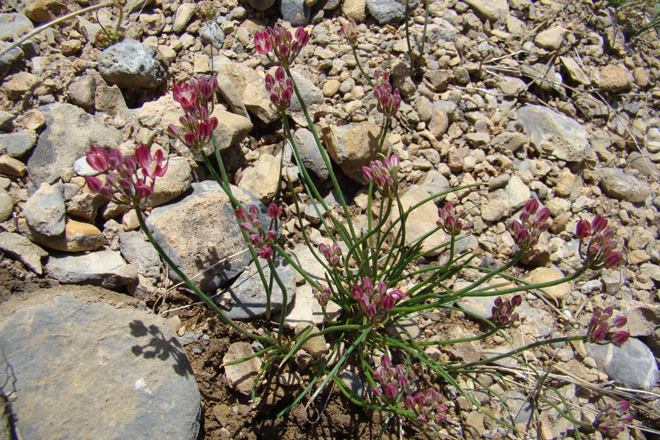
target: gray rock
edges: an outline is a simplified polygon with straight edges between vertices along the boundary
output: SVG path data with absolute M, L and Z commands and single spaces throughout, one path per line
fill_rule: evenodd
M 6 221 L 11 215 L 13 211 L 14 203 L 12 198 L 6 190 L 0 188 L 0 222 Z
M 518 176 L 513 176 L 505 188 L 497 190 L 488 194 L 488 201 L 481 208 L 481 213 L 484 220 L 490 222 L 495 222 L 521 208 L 531 198 L 531 191 Z
M 119 244 L 121 253 L 128 262 L 136 267 L 138 274 L 152 278 L 156 278 L 159 276 L 161 263 L 159 254 L 140 231 L 119 232 Z
M 43 271 L 41 259 L 49 254 L 46 251 L 31 242 L 25 237 L 19 234 L 8 232 L 0 232 L 0 250 L 19 260 L 31 270 L 41 276 Z
M 165 71 L 162 65 L 156 58 L 155 49 L 147 46 L 134 39 L 126 39 L 116 44 L 111 46 L 104 50 L 99 61 L 98 68 L 99 72 L 104 79 L 111 84 L 115 84 L 123 88 L 145 88 L 152 89 L 158 87 L 165 79 Z
M 0 56 L 0 78 L 5 76 L 11 70 L 13 66 L 17 63 L 24 57 L 24 53 L 22 49 L 18 47 L 15 47 L 7 52 Z
M 304 102 L 308 109 L 314 104 L 324 104 L 324 99 L 323 92 L 315 85 L 296 71 L 292 71 L 292 76 L 298 87 Z M 299 112 L 303 110 L 296 96 L 294 94 L 289 109 L 293 112 Z
M 74 80 L 70 83 L 67 92 L 70 102 L 90 112 L 92 112 L 95 108 L 96 82 L 95 78 L 91 75 L 85 75 Z
M 128 297 L 98 288 L 64 286 L 24 295 L 4 304 L 0 327 L 0 346 L 5 364 L 11 366 L 16 392 L 12 394 L 12 404 L 17 429 L 24 438 L 83 438 L 100 440 L 154 438 L 192 440 L 197 438 L 201 405 L 198 388 L 184 349 L 164 319 L 142 310 L 134 309 L 138 302 Z
M 91 145 L 115 148 L 122 142 L 122 136 L 118 129 L 107 126 L 100 120 L 88 114 L 74 105 L 59 103 L 55 103 L 39 108 L 46 121 L 47 127 L 40 135 L 36 146 L 27 162 L 27 168 L 31 181 L 38 185 L 44 182 L 51 183 L 60 177 L 62 170 L 72 167 L 74 161 L 85 154 Z
M 202 27 L 199 32 L 200 37 L 205 44 L 211 44 L 215 48 L 219 50 L 222 49 L 223 44 L 225 37 L 224 33 L 217 22 L 210 22 Z
M 310 131 L 304 128 L 300 128 L 294 132 L 294 142 L 295 142 L 302 161 L 305 167 L 309 170 L 321 180 L 327 180 L 329 177 L 329 172 L 323 160 L 320 152 L 312 134 Z
M 23 14 L 15 13 L 2 13 L 0 16 L 0 40 L 5 41 L 13 41 L 17 39 L 33 29 L 34 26 L 29 18 Z
M 23 130 L 18 132 L 7 134 L 0 134 L 0 154 L 6 153 L 10 156 L 16 158 L 20 158 L 27 154 L 34 146 L 36 141 L 36 133 L 31 130 Z
M 244 320 L 266 315 L 267 301 L 266 290 L 262 283 L 254 261 L 227 290 L 217 297 L 216 302 L 232 309 L 225 313 L 230 318 L 236 320 Z M 274 259 L 277 272 L 285 288 L 287 296 L 287 307 L 293 300 L 296 286 L 295 279 L 295 270 L 283 259 Z M 274 282 L 271 294 L 271 312 L 281 311 L 283 304 L 283 293 L 278 284 Z M 264 259 L 258 259 L 267 283 L 270 278 L 270 270 Z
M 441 192 L 447 191 L 451 187 L 449 182 L 439 171 L 431 170 L 426 173 L 425 179 L 421 186 L 425 191 L 431 195 L 437 194 Z
M 306 6 L 304 0 L 281 0 L 280 5 L 280 9 L 283 20 L 288 22 L 293 26 L 303 26 L 309 22 L 310 14 L 310 8 Z
M 65 228 L 65 220 L 66 208 L 63 195 L 63 186 L 61 182 L 56 183 L 58 184 L 50 185 L 44 182 L 38 189 L 26 202 L 23 209 L 23 213 L 30 228 L 37 233 L 43 235 L 51 237 L 57 236 L 63 233 Z
M 651 189 L 648 184 L 634 177 L 629 175 L 617 168 L 604 168 L 597 173 L 601 180 L 600 184 L 606 194 L 611 197 L 621 200 L 625 200 L 632 203 L 641 203 L 649 197 L 651 193 Z
M 482 318 L 489 319 L 492 317 L 492 309 L 494 306 L 495 298 L 494 296 L 488 297 L 473 297 L 467 296 L 460 299 L 456 304 L 460 308 L 472 315 L 475 315 Z M 466 287 L 468 283 L 464 283 L 459 286 L 462 287 Z
M 177 7 L 175 15 L 172 29 L 175 33 L 179 34 L 185 30 L 193 15 L 195 11 L 195 3 L 183 3 Z
M 160 245 L 180 269 L 190 278 L 200 273 L 194 280 L 204 291 L 213 292 L 233 278 L 237 277 L 251 261 L 249 253 L 240 253 L 246 249 L 228 197 L 215 181 L 206 181 L 192 184 L 192 192 L 179 201 L 155 208 L 147 221 L 147 225 Z M 266 209 L 256 197 L 237 187 L 232 186 L 233 195 L 247 207 L 252 204 L 260 206 L 263 224 L 268 224 L 268 219 L 265 214 Z M 178 279 L 174 273 L 170 271 L 171 276 Z
M 500 21 L 506 19 L 509 13 L 509 6 L 507 0 L 464 0 L 469 5 L 480 15 L 492 21 Z
M 69 255 L 51 255 L 46 265 L 46 273 L 51 277 L 65 284 L 90 284 L 113 289 L 135 282 L 137 278 L 137 272 L 134 266 L 127 264 L 118 252 L 106 249 L 83 254 Z
M 225 75 L 217 75 L 218 86 L 218 90 L 222 96 L 225 102 L 229 105 L 232 112 L 249 119 L 250 117 L 246 107 L 238 91 L 231 81 Z
M 369 12 L 380 24 L 397 23 L 403 21 L 406 15 L 406 1 L 401 2 L 394 0 L 367 0 L 366 2 Z M 420 1 L 416 0 L 411 0 L 409 3 L 409 10 L 411 14 L 418 5 Z
M 571 162 L 579 162 L 593 158 L 594 154 L 587 137 L 587 132 L 580 123 L 571 118 L 564 116 L 545 107 L 536 105 L 528 105 L 518 109 L 518 120 L 523 123 L 526 133 L 535 149 L 543 154 L 553 156 L 560 160 Z
M 585 344 L 587 354 L 595 360 L 600 368 L 604 370 L 612 379 L 626 387 L 649 390 L 657 383 L 659 375 L 657 364 L 654 355 L 646 345 L 637 339 L 631 338 L 619 347 L 612 343 L 604 344 Z

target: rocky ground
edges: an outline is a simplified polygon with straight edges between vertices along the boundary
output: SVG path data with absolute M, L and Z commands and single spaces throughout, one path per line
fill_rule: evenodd
M 525 297 L 520 324 L 510 331 L 513 345 L 583 332 L 594 306 L 612 306 L 627 317 L 631 340 L 621 347 L 566 345 L 530 351 L 526 359 L 536 372 L 513 362 L 493 366 L 511 388 L 499 388 L 521 430 L 516 435 L 500 428 L 462 398 L 455 399 L 445 435 L 452 438 L 574 437 L 573 427 L 552 409 L 530 404 L 542 375 L 565 396 L 580 419 L 589 423 L 612 397 L 634 401 L 634 438 L 656 438 L 660 417 L 657 358 L 660 354 L 660 244 L 658 240 L 660 155 L 660 41 L 653 32 L 634 40 L 627 32 L 640 22 L 591 2 L 508 0 L 431 0 L 423 66 L 411 74 L 403 24 L 405 4 L 390 0 L 300 1 L 215 1 L 218 18 L 203 17 L 193 3 L 165 0 L 128 0 L 120 28 L 126 39 L 106 49 L 102 39 L 118 18 L 117 9 L 105 8 L 66 20 L 5 52 L 10 42 L 41 24 L 90 5 L 88 1 L 7 0 L 0 12 L 0 305 L 1 386 L 10 438 L 129 438 L 373 438 L 379 431 L 378 417 L 351 405 L 335 392 L 318 408 L 297 409 L 281 420 L 274 417 L 301 388 L 306 372 L 292 369 L 259 387 L 256 401 L 249 398 L 256 361 L 235 370 L 221 363 L 253 350 L 242 337 L 220 325 L 215 317 L 177 284 L 139 230 L 135 213 L 89 192 L 84 177 L 92 173 L 83 156 L 91 144 L 132 152 L 140 142 L 170 154 L 169 171 L 157 184 L 149 209 L 148 225 L 181 268 L 244 324 L 258 329 L 265 302 L 224 193 L 214 184 L 198 157 L 166 132 L 183 114 L 172 97 L 172 85 L 207 74 L 218 75 L 217 136 L 239 198 L 248 203 L 268 202 L 278 194 L 277 175 L 283 154 L 286 173 L 295 180 L 298 172 L 282 142 L 281 125 L 263 84 L 268 62 L 254 51 L 253 36 L 268 25 L 305 25 L 312 38 L 291 69 L 334 162 L 358 225 L 365 223 L 366 193 L 356 174 L 371 159 L 382 120 L 371 87 L 360 73 L 340 27 L 347 17 L 359 22 L 358 54 L 367 72 L 387 71 L 404 99 L 386 146 L 401 157 L 402 202 L 408 207 L 434 193 L 465 184 L 483 183 L 479 190 L 454 192 L 443 199 L 468 210 L 470 234 L 458 243 L 459 249 L 481 252 L 480 264 L 500 265 L 514 254 L 514 242 L 505 224 L 533 196 L 552 212 L 552 225 L 536 252 L 513 273 L 539 283 L 574 272 L 580 265 L 574 233 L 578 219 L 604 215 L 615 232 L 625 259 L 618 269 L 589 273 L 570 284 Z M 423 315 L 409 329 L 421 339 L 466 336 L 480 332 L 478 325 L 459 313 Z M 280 271 L 291 293 L 286 323 L 293 329 L 301 322 L 323 322 L 309 287 L 283 264 Z M 332 206 L 337 203 L 297 102 L 289 109 L 303 157 Z M 503 338 L 433 352 L 439 359 L 473 361 L 510 349 Z M 286 219 L 281 230 L 288 249 L 314 273 L 319 271 L 301 245 L 290 196 L 284 196 Z M 408 225 L 410 238 L 436 226 L 436 206 L 428 201 Z M 424 20 L 424 6 L 412 1 L 411 39 L 420 42 Z M 307 209 L 304 222 L 316 244 L 325 240 L 316 212 Z M 459 302 L 459 308 L 488 316 L 492 298 Z M 454 288 L 477 274 L 466 270 L 450 282 Z M 499 415 L 505 410 L 485 395 L 482 403 Z M 282 292 L 274 292 L 274 305 L 282 307 Z M 203 402 L 200 427 L 198 388 Z M 437 233 L 430 243 L 445 239 Z

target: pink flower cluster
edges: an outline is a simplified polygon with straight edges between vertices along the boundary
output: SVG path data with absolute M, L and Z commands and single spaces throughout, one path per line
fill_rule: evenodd
M 401 104 L 401 97 L 398 88 L 394 90 L 389 82 L 389 74 L 385 72 L 375 71 L 375 78 L 374 95 L 377 101 L 378 110 L 389 118 L 393 117 L 397 112 Z
M 586 265 L 593 269 L 599 269 L 604 267 L 611 268 L 615 267 L 619 263 L 623 256 L 620 252 L 613 251 L 617 247 L 617 243 L 614 239 L 614 232 L 607 226 L 608 220 L 601 216 L 596 216 L 590 224 L 587 220 L 580 220 L 577 225 L 576 231 L 576 235 L 580 240 L 580 253 Z M 591 237 L 585 251 L 583 248 L 583 240 Z
M 372 182 L 379 193 L 380 193 L 385 197 L 391 197 L 396 191 L 397 175 L 399 164 L 399 158 L 395 153 L 388 159 L 371 161 L 369 167 L 363 166 L 362 169 L 362 175 L 368 182 Z
M 525 205 L 520 215 L 520 219 L 510 222 L 509 228 L 513 235 L 514 240 L 521 250 L 525 252 L 531 250 L 538 242 L 540 234 L 549 229 L 549 225 L 546 220 L 550 217 L 550 210 L 545 207 L 538 211 L 539 203 L 536 199 L 530 199 Z
M 284 69 L 281 67 L 277 67 L 274 77 L 268 73 L 265 78 L 266 88 L 270 95 L 271 103 L 281 112 L 285 111 L 289 106 L 293 94 L 293 81 L 291 78 L 287 78 Z
M 386 318 L 388 313 L 394 306 L 396 301 L 405 297 L 405 294 L 400 290 L 393 290 L 387 293 L 387 286 L 384 281 L 379 281 L 375 287 L 369 277 L 365 277 L 362 282 L 362 285 L 356 284 L 352 289 L 351 293 L 353 298 L 358 304 L 361 312 L 368 320 L 373 325 L 383 322 Z
M 319 244 L 319 250 L 323 255 L 330 265 L 334 267 L 339 267 L 342 263 L 341 256 L 342 258 L 342 252 L 340 246 L 336 243 L 333 242 L 330 246 L 323 243 Z
M 246 212 L 242 207 L 235 211 L 235 215 L 240 224 L 240 228 L 248 234 L 251 245 L 255 247 L 259 256 L 267 260 L 271 259 L 273 255 L 273 246 L 277 239 L 277 230 L 269 228 L 267 231 L 263 226 L 259 217 L 260 211 L 257 205 L 252 204 Z M 281 215 L 281 210 L 276 204 L 270 204 L 267 210 L 267 215 L 271 220 L 271 227 L 275 222 Z
M 357 48 L 357 40 L 359 35 L 359 31 L 356 23 L 353 19 L 342 25 L 341 30 L 342 35 L 347 39 L 352 48 Z
M 492 322 L 500 328 L 509 328 L 513 323 L 519 319 L 518 313 L 513 310 L 522 303 L 522 299 L 520 295 L 516 295 L 510 299 L 502 300 L 501 296 L 495 299 L 495 305 L 492 309 Z
M 463 230 L 469 230 L 469 226 L 463 223 L 460 219 L 464 218 L 467 214 L 463 210 L 456 212 L 455 211 L 453 204 L 448 202 L 444 207 L 438 209 L 439 220 L 435 223 L 444 230 L 449 236 L 458 236 Z
M 90 191 L 101 194 L 117 203 L 138 206 L 142 200 L 153 195 L 154 187 L 156 178 L 164 176 L 168 168 L 169 158 L 165 163 L 163 151 L 159 150 L 152 156 L 149 148 L 142 144 L 137 147 L 133 156 L 123 156 L 119 150 L 113 148 L 109 153 L 100 147 L 91 146 L 90 151 L 86 153 L 86 162 L 96 171 L 105 175 L 105 183 L 97 177 L 93 176 L 86 177 L 86 181 Z
M 412 396 L 407 396 L 404 400 L 404 408 L 410 410 L 414 411 L 417 416 L 417 421 L 432 430 L 439 430 L 441 423 L 445 420 L 448 407 L 442 403 L 440 393 L 433 389 L 429 389 L 425 392 L 419 392 Z
M 269 27 L 263 32 L 256 32 L 254 39 L 255 50 L 260 54 L 266 55 L 271 62 L 278 64 L 285 69 L 291 65 L 302 49 L 309 41 L 309 33 L 302 27 L 297 28 L 293 38 L 289 31 L 279 26 L 273 28 Z
M 211 140 L 213 131 L 217 128 L 218 122 L 217 118 L 210 116 L 212 109 L 215 92 L 218 86 L 217 81 L 215 77 L 195 79 L 182 85 L 176 84 L 173 89 L 173 99 L 180 104 L 185 114 L 179 120 L 184 129 L 183 135 L 175 125 L 171 124 L 168 127 L 168 132 L 173 136 L 178 138 L 187 146 L 195 151 L 204 148 Z
M 322 307 L 326 307 L 327 304 L 331 295 L 331 291 L 329 287 L 320 285 L 320 289 L 315 288 L 317 287 L 312 287 L 312 292 L 314 296 Z
M 611 327 L 617 328 L 625 326 L 627 322 L 627 318 L 624 316 L 618 316 L 613 318 L 611 326 L 608 322 L 614 312 L 611 306 L 602 310 L 595 306 L 592 317 L 589 322 L 587 332 L 587 338 L 592 342 L 597 343 L 601 342 L 607 338 L 617 345 L 620 345 L 626 342 L 629 338 L 630 334 L 626 331 L 610 332 Z
M 630 405 L 628 401 L 619 401 L 613 406 L 612 404 L 608 404 L 604 410 L 599 413 L 594 422 L 593 427 L 605 435 L 611 438 L 616 438 L 618 434 L 625 430 L 625 425 L 631 423 L 633 420 L 633 416 L 628 413 Z
M 393 366 L 391 360 L 386 354 L 381 357 L 381 366 L 372 373 L 373 379 L 379 383 L 373 390 L 375 396 L 379 398 L 383 399 L 387 402 L 394 402 L 399 395 L 404 391 L 408 383 L 403 365 L 399 365 Z

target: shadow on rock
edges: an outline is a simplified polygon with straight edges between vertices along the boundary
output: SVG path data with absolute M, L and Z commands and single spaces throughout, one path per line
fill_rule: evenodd
M 143 345 L 133 345 L 132 352 L 137 356 L 142 356 L 146 359 L 158 359 L 162 361 L 167 361 L 171 357 L 174 361 L 173 369 L 179 376 L 185 376 L 192 375 L 193 371 L 188 360 L 184 349 L 180 342 L 174 337 L 167 339 L 157 326 L 151 324 L 148 328 L 141 320 L 134 320 L 128 325 L 131 329 L 131 335 L 137 338 L 142 338 L 151 335 L 151 338 L 147 344 Z

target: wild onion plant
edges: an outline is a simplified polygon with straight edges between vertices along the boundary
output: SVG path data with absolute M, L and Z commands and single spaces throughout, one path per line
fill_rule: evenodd
M 490 414 L 463 384 L 467 380 L 481 384 L 479 389 L 505 401 L 478 379 L 486 371 L 482 367 L 504 358 L 521 359 L 519 355 L 527 350 L 549 344 L 572 341 L 624 344 L 629 334 L 609 330 L 625 324 L 625 317 L 615 317 L 610 325 L 612 309 L 596 310 L 584 334 L 537 342 L 488 359 L 465 363 L 442 360 L 429 354 L 430 348 L 503 336 L 522 319 L 517 310 L 529 292 L 574 280 L 587 271 L 616 266 L 622 257 L 606 219 L 597 216 L 592 222 L 579 221 L 577 231 L 583 265 L 576 273 L 559 280 L 533 285 L 506 274 L 527 253 L 532 252 L 549 226 L 550 211 L 532 198 L 508 225 L 518 250 L 509 263 L 493 270 L 473 263 L 478 254 L 457 250 L 456 242 L 471 232 L 465 212 L 448 203 L 439 208 L 435 228 L 412 240 L 407 234 L 407 224 L 420 207 L 451 192 L 476 188 L 478 184 L 454 188 L 431 196 L 406 209 L 401 200 L 399 157 L 389 152 L 385 142 L 390 123 L 384 125 L 378 153 L 361 171 L 368 193 L 367 229 L 359 228 L 310 115 L 290 70 L 310 36 L 302 27 L 292 32 L 279 26 L 254 35 L 255 50 L 277 67 L 273 75 L 267 74 L 264 86 L 281 117 L 283 132 L 301 176 L 304 194 L 321 219 L 321 226 L 332 242 L 315 247 L 303 222 L 303 198 L 282 175 L 282 181 L 289 191 L 302 238 L 325 271 L 324 283 L 310 276 L 278 242 L 280 210 L 277 200 L 266 209 L 269 224 L 264 224 L 259 206 L 245 206 L 234 196 L 214 133 L 218 121 L 210 116 L 217 85 L 215 78 L 201 78 L 173 88 L 174 99 L 182 106 L 181 127 L 170 126 L 169 133 L 197 152 L 232 204 L 243 238 L 256 264 L 268 298 L 267 310 L 270 317 L 270 292 L 274 282 L 283 290 L 285 310 L 289 293 L 280 279 L 273 261 L 282 257 L 311 285 L 326 318 L 320 331 L 311 325 L 294 335 L 285 330 L 286 310 L 281 311 L 277 325 L 256 334 L 236 324 L 170 260 L 146 226 L 142 201 L 152 195 L 154 181 L 166 172 L 168 164 L 160 150 L 153 155 L 145 145 L 137 148 L 134 155 L 125 157 L 118 152 L 93 147 L 86 160 L 101 176 L 87 178 L 89 190 L 134 207 L 142 230 L 167 264 L 228 326 L 261 343 L 263 349 L 254 355 L 265 359 L 262 374 L 276 374 L 312 338 L 323 336 L 333 343 L 329 354 L 312 364 L 311 379 L 281 415 L 302 401 L 311 402 L 332 383 L 354 404 L 385 414 L 383 428 L 400 425 L 394 420 L 404 420 L 421 430 L 441 431 L 457 417 L 450 390 L 456 391 L 498 423 L 514 430 L 513 416 Z M 419 340 L 404 332 L 386 332 L 386 328 L 432 313 L 457 310 L 454 304 L 461 299 L 479 296 L 496 296 L 491 319 L 464 312 L 484 330 L 479 335 L 451 340 Z M 292 123 L 287 113 L 293 95 L 297 97 L 340 204 L 340 213 L 334 213 L 308 172 L 292 133 Z M 387 73 L 378 73 L 372 83 L 378 108 L 388 120 L 396 118 L 402 97 L 391 87 Z M 601 416 L 593 428 L 613 434 L 629 419 L 622 414 L 624 403 Z M 340 377 L 345 370 L 356 371 L 365 385 L 362 392 L 356 392 Z M 466 269 L 479 272 L 478 279 L 459 288 L 452 288 L 453 280 Z M 432 248 L 424 247 L 425 239 L 440 233 L 446 234 L 448 242 Z M 503 288 L 489 284 L 497 278 L 506 278 L 512 287 Z M 357 32 L 344 30 L 353 48 L 357 47 Z M 211 144 L 218 167 L 214 167 L 204 149 Z M 560 408 L 560 413 L 584 428 L 588 427 Z M 270 277 L 265 277 L 262 265 L 270 267 Z M 325 313 L 332 303 L 339 312 Z M 418 268 L 418 261 L 431 262 Z

